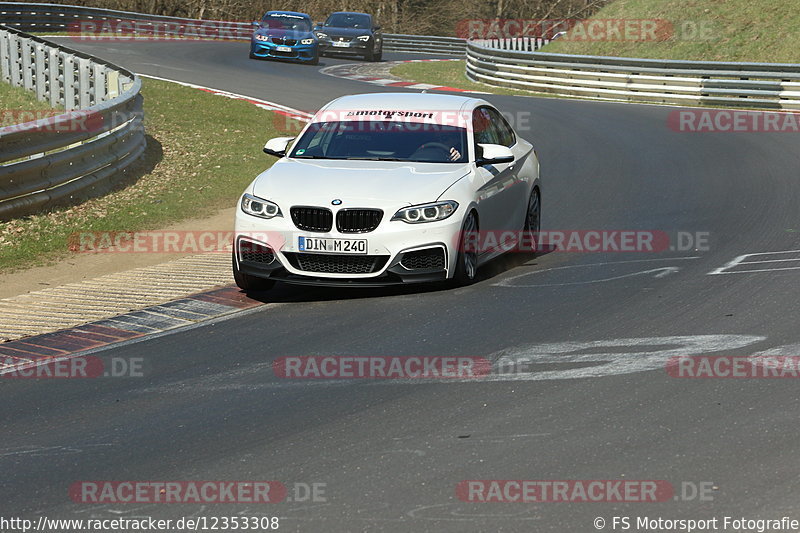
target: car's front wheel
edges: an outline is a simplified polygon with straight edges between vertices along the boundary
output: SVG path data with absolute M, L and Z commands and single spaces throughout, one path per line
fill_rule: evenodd
M 380 61 L 382 52 L 378 51 L 376 52 L 374 44 L 373 43 L 373 47 L 368 51 L 364 54 L 364 59 L 369 62 L 373 62 Z
M 541 217 L 541 197 L 538 188 L 534 188 L 530 194 L 523 231 L 527 234 L 527 239 L 534 247 L 533 252 L 539 249 L 538 240 L 540 239 Z
M 309 62 L 310 65 L 317 65 L 319 64 L 320 54 L 318 51 L 314 56 Z
M 453 279 L 454 283 L 459 286 L 464 286 L 473 283 L 477 275 L 478 257 L 478 220 L 475 211 L 470 211 L 465 218 L 459 238 L 459 247 Z
M 239 270 L 235 255 L 232 255 L 232 265 L 234 281 L 239 288 L 247 292 L 252 291 L 265 291 L 270 289 L 275 285 L 275 281 L 250 275 Z

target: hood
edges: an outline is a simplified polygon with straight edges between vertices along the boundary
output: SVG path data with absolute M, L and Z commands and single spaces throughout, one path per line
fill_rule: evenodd
M 278 203 L 283 209 L 297 205 L 330 207 L 333 199 L 342 199 L 342 207 L 372 207 L 388 209 L 436 201 L 451 185 L 469 173 L 469 166 L 465 164 L 316 160 L 301 160 L 284 158 L 275 163 L 271 168 L 259 175 L 253 183 L 253 195 Z
M 344 37 L 348 39 L 353 39 L 361 35 L 371 35 L 371 30 L 364 28 L 356 28 L 334 27 L 325 26 L 315 31 L 327 34 L 331 39 L 335 38 Z

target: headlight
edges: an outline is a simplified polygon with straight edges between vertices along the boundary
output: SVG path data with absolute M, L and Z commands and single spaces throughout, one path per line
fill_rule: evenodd
M 327 39 L 328 37 L 328 35 L 322 32 L 317 32 L 316 35 L 318 39 Z
M 358 36 L 357 39 L 361 41 L 367 41 L 370 39 L 370 35 L 361 35 L 363 36 Z
M 255 37 L 254 38 L 259 41 L 268 41 L 269 39 L 269 37 L 265 35 L 257 34 L 253 36 Z
M 306 45 L 313 44 L 314 40 L 313 38 L 309 38 L 305 39 L 303 39 L 299 42 L 303 45 Z
M 281 211 L 277 204 L 245 193 L 241 202 L 241 207 L 244 212 L 251 215 L 263 218 L 271 219 L 277 216 L 282 216 Z
M 445 219 L 452 215 L 458 207 L 458 203 L 454 201 L 439 202 L 409 207 L 401 209 L 393 216 L 391 220 L 399 220 L 408 223 L 421 223 L 437 221 Z

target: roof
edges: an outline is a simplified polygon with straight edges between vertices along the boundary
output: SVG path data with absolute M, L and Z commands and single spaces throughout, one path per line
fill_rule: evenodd
M 466 96 L 432 93 L 373 93 L 344 96 L 331 102 L 323 109 L 327 111 L 360 109 L 369 110 L 384 110 L 388 109 L 395 110 L 422 111 L 456 111 L 487 103 L 480 99 Z

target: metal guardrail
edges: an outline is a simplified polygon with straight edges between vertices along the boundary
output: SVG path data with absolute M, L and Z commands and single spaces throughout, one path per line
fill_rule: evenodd
M 427 36 L 423 36 L 396 34 L 384 34 L 384 49 L 388 51 L 414 52 L 459 55 L 464 55 L 466 51 L 466 40 L 452 37 Z
M 97 190 L 105 190 L 119 180 L 144 151 L 145 141 L 140 80 L 131 72 L 83 53 L 60 46 L 8 27 L 0 26 L 0 73 L 2 81 L 34 92 L 38 98 L 55 106 L 63 106 L 66 112 L 32 121 L 0 128 L 0 221 L 33 213 Z
M 643 59 L 556 54 L 526 51 L 504 48 L 500 41 L 468 41 L 466 71 L 468 78 L 491 85 L 509 87 L 559 95 L 638 102 L 696 105 L 706 104 L 774 109 L 800 109 L 800 64 L 734 63 Z
M 19 30 L 30 32 L 62 32 L 73 33 L 76 39 L 80 39 L 81 24 L 89 25 L 93 22 L 97 24 L 95 31 L 102 30 L 104 23 L 113 23 L 108 27 L 119 29 L 121 21 L 128 21 L 154 24 L 159 27 L 143 25 L 143 32 L 156 32 L 160 35 L 169 34 L 192 38 L 210 38 L 224 40 L 249 41 L 253 32 L 253 25 L 249 22 L 215 21 L 151 15 L 139 13 L 68 5 L 9 2 L 0 2 L 0 21 Z M 384 34 L 384 50 L 427 53 L 462 55 L 466 52 L 466 40 L 450 37 Z M 129 30 L 132 39 L 138 29 L 133 25 L 125 28 Z M 88 35 L 86 40 L 92 40 L 93 35 Z
M 252 23 L 206 20 L 152 15 L 133 12 L 70 5 L 38 3 L 0 2 L 0 21 L 4 24 L 26 32 L 64 32 L 73 34 L 79 40 L 79 33 L 82 29 L 81 24 L 98 23 L 97 32 L 103 29 L 102 23 L 107 22 L 119 23 L 125 21 L 159 24 L 158 32 L 200 38 L 212 35 L 217 39 L 249 40 L 253 32 Z M 123 25 L 114 24 L 109 26 L 119 30 Z M 128 28 L 134 35 L 137 28 L 132 26 Z M 153 30 L 152 26 L 144 25 L 143 28 Z M 89 40 L 94 36 L 90 35 Z

